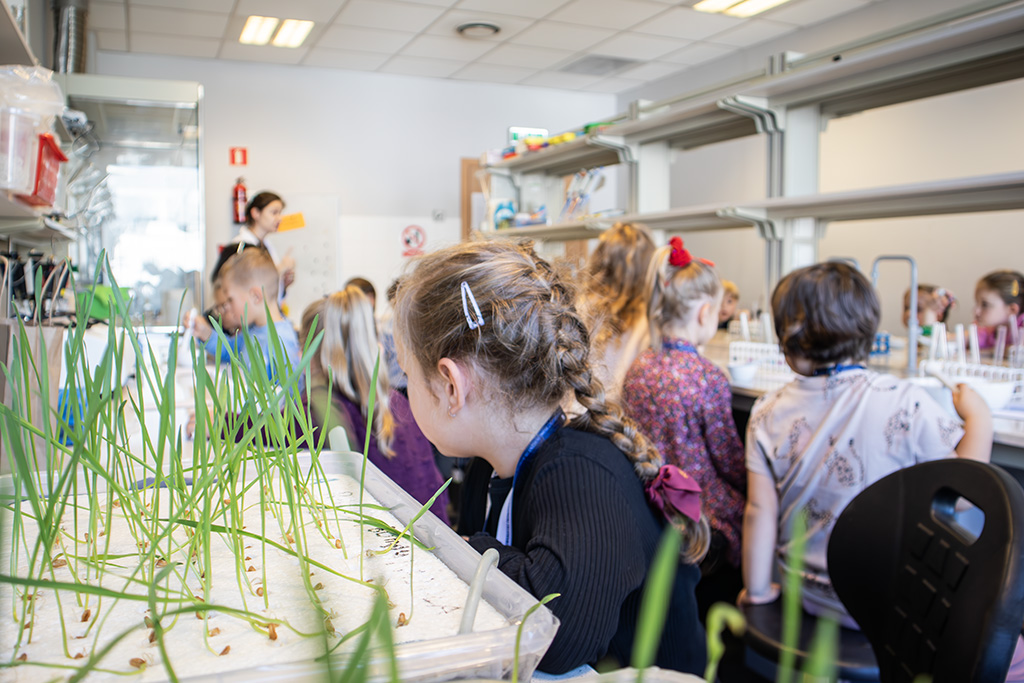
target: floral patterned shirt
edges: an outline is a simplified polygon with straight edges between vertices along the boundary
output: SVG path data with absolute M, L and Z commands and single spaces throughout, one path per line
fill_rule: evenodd
M 747 431 L 746 460 L 748 471 L 772 478 L 778 499 L 779 520 L 776 555 L 782 575 L 787 571 L 793 521 L 799 512 L 806 511 L 808 522 L 804 563 L 804 606 L 812 615 L 830 612 L 843 617 L 847 614 L 832 588 L 827 569 L 826 551 L 830 534 L 838 515 L 860 491 L 888 474 L 915 463 L 950 457 L 964 433 L 961 422 L 941 408 L 923 387 L 859 367 L 827 376 L 801 377 L 759 398 L 753 408 Z
M 730 385 L 721 370 L 697 353 L 692 346 L 679 340 L 665 339 L 661 351 L 648 349 L 640 354 L 626 375 L 623 392 L 623 407 L 658 449 L 666 463 L 675 464 L 695 478 L 702 487 L 703 511 L 713 531 L 719 532 L 727 540 L 726 559 L 737 568 L 740 562 L 742 521 L 745 504 L 746 476 L 743 449 L 732 414 Z

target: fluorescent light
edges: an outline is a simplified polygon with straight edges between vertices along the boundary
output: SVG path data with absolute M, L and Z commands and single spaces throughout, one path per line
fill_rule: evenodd
M 740 0 L 703 0 L 692 7 L 695 10 L 710 13 L 717 13 L 727 9 L 737 4 Z
M 725 10 L 724 13 L 730 16 L 741 17 L 748 17 L 759 13 L 771 8 L 782 4 L 789 0 L 747 0 Z
M 274 46 L 281 47 L 296 48 L 300 46 L 309 34 L 314 25 L 313 21 L 285 19 L 272 42 Z
M 247 21 L 239 38 L 239 43 L 254 45 L 266 45 L 270 40 L 280 20 L 275 17 L 266 17 L 253 15 L 248 17 Z

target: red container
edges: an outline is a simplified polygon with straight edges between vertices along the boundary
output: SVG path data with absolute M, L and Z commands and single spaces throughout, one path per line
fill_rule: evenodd
M 30 194 L 21 194 L 16 196 L 23 202 L 33 206 L 49 206 L 53 204 L 56 195 L 58 172 L 60 163 L 68 161 L 67 157 L 62 153 L 53 136 L 49 133 L 39 134 L 39 144 L 35 176 L 34 191 Z

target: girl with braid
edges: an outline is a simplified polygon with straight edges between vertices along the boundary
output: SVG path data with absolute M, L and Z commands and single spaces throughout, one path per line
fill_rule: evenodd
M 468 542 L 479 551 L 498 549 L 500 570 L 537 597 L 559 593 L 549 606 L 562 623 L 539 668 L 555 675 L 606 659 L 621 665 L 630 661 L 644 581 L 665 524 L 676 524 L 683 532 L 683 548 L 656 665 L 696 674 L 704 669 L 704 638 L 693 591 L 700 574 L 697 565 L 706 550 L 710 531 L 700 513 L 700 491 L 694 480 L 674 466 L 665 466 L 659 453 L 606 398 L 588 363 L 590 336 L 573 303 L 575 294 L 568 282 L 534 252 L 532 244 L 497 241 L 455 245 L 421 257 L 399 287 L 396 304 L 395 331 L 399 363 L 407 374 L 411 410 L 426 437 L 449 457 L 479 457 L 478 463 L 492 470 L 488 498 L 475 510 L 464 510 L 466 517 L 481 520 Z M 585 409 L 568 421 L 560 407 L 574 399 Z
M 729 383 L 722 371 L 698 351 L 716 335 L 724 287 L 711 261 L 692 257 L 678 235 L 655 253 L 648 277 L 649 294 L 650 347 L 639 355 L 626 375 L 623 396 L 623 407 L 668 462 L 684 469 L 695 478 L 704 491 L 704 511 L 712 531 L 710 551 L 701 566 L 703 578 L 696 592 L 702 615 L 715 601 L 733 602 L 743 585 L 740 573 L 741 533 L 745 503 L 746 473 L 744 450 L 732 414 L 732 395 Z

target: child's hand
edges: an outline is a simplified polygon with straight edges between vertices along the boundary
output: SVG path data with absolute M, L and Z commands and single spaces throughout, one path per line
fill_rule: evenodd
M 765 594 L 756 596 L 751 596 L 745 587 L 741 590 L 737 598 L 737 605 L 741 606 L 745 604 L 756 605 L 766 604 L 776 601 L 780 595 L 780 588 L 779 584 L 771 583 L 768 590 Z
M 205 343 L 213 333 L 213 328 L 209 323 L 205 315 L 199 312 L 189 311 L 183 317 L 182 324 L 187 329 L 191 326 L 193 330 L 193 335 L 201 341 Z
M 988 406 L 979 394 L 966 384 L 961 383 L 957 385 L 957 390 L 952 391 L 952 398 L 954 407 L 960 417 L 966 421 L 972 418 L 990 417 L 990 411 Z

